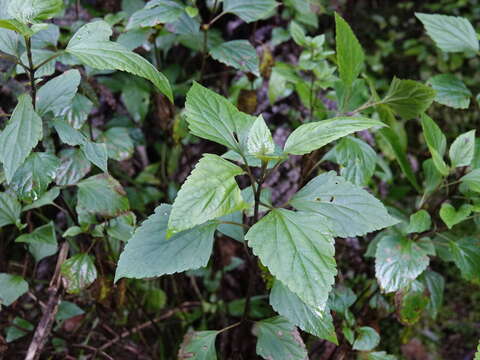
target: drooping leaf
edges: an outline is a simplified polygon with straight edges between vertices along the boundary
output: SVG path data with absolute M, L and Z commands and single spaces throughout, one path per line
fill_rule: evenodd
M 360 351 L 369 351 L 373 349 L 378 345 L 380 341 L 380 337 L 378 333 L 373 328 L 366 326 L 357 329 L 357 335 L 353 344 L 353 349 Z
M 37 105 L 36 109 L 38 114 L 41 116 L 51 111 L 56 116 L 58 116 L 70 106 L 77 91 L 81 79 L 79 71 L 74 69 L 75 70 L 68 70 L 61 75 L 47 82 L 38 90 L 37 97 Z
M 463 277 L 468 280 L 478 283 L 480 280 L 480 242 L 478 239 L 471 237 L 467 237 L 454 242 L 455 241 L 449 241 L 450 251 L 453 260 L 461 272 Z
M 92 284 L 97 279 L 97 271 L 93 260 L 87 253 L 79 253 L 66 260 L 61 267 L 61 273 L 67 282 L 67 292 L 74 294 L 78 293 Z
M 82 27 L 74 34 L 67 47 L 66 52 L 76 57 L 83 63 L 94 68 L 101 70 L 116 70 L 125 71 L 145 78 L 149 80 L 166 96 L 173 102 L 173 97 L 171 88 L 167 78 L 145 59 L 139 55 L 126 49 L 120 44 L 108 40 L 112 34 L 112 30 L 106 21 L 96 21 L 87 24 Z
M 178 356 L 178 360 L 217 360 L 217 355 L 215 347 L 215 341 L 219 331 L 189 331 L 185 336 L 179 350 Z
M 33 108 L 32 101 L 29 95 L 23 94 L 18 99 L 18 103 L 14 110 L 9 122 L 0 135 L 0 160 L 2 161 L 6 179 L 8 183 L 10 183 L 16 171 L 24 162 L 32 150 L 42 138 L 42 120 L 35 112 Z
M 408 226 L 406 230 L 408 234 L 409 233 L 421 233 L 430 230 L 431 226 L 431 219 L 430 215 L 427 211 L 422 209 L 416 212 L 410 216 L 410 221 Z
M 108 173 L 108 156 L 107 147 L 105 143 L 99 143 L 92 141 L 87 141 L 80 147 L 84 153 L 86 158 L 95 165 L 100 168 L 103 172 Z
M 439 312 L 443 304 L 443 298 L 444 294 L 445 282 L 444 277 L 438 273 L 431 270 L 427 270 L 418 278 L 426 287 L 428 291 L 430 300 L 426 308 L 427 311 L 432 318 L 432 319 L 436 319 L 437 315 Z
M 162 204 L 155 209 L 155 213 L 148 218 L 135 232 L 132 238 L 128 241 L 119 261 L 115 276 L 115 280 L 125 277 L 132 278 L 141 278 L 159 276 L 199 268 L 207 265 L 212 251 L 215 229 L 218 224 L 212 222 L 197 226 L 191 229 L 178 233 L 167 239 L 166 237 L 168 220 L 172 209 L 171 205 Z
M 184 11 L 184 7 L 174 1 L 166 0 L 151 0 L 146 4 L 144 8 L 137 11 L 130 17 L 127 27 L 127 30 L 133 29 L 139 27 L 153 27 L 159 24 L 173 22 L 177 20 Z
M 457 167 L 468 166 L 472 163 L 474 155 L 475 147 L 475 130 L 471 130 L 458 136 L 451 145 L 449 151 L 449 156 L 451 160 L 452 167 Z
M 348 136 L 341 139 L 334 149 L 335 161 L 342 166 L 340 174 L 348 181 L 360 186 L 365 185 L 373 175 L 375 171 L 377 160 L 377 156 L 374 150 L 366 142 L 354 137 Z
M 235 40 L 231 41 L 225 42 L 209 51 L 212 58 L 241 71 L 248 72 L 260 77 L 259 70 L 259 60 L 255 48 L 246 40 Z
M 249 206 L 243 199 L 235 177 L 244 173 L 241 168 L 226 160 L 216 155 L 210 154 L 205 154 L 197 164 L 194 169 L 180 189 L 174 202 L 170 218 L 168 224 L 168 235 L 183 231 L 210 220 L 244 209 Z
M 338 344 L 332 317 L 328 308 L 323 311 L 318 310 L 305 304 L 298 296 L 277 280 L 274 284 L 270 294 L 270 303 L 274 310 L 289 320 L 289 321 L 303 330 L 312 334 L 322 339 Z
M 425 178 L 424 185 L 424 192 L 427 194 L 433 192 L 442 183 L 443 177 L 441 173 L 437 169 L 431 157 L 423 162 L 422 167 L 424 174 Z
M 60 165 L 60 160 L 55 156 L 48 153 L 32 152 L 26 160 L 18 169 L 12 179 L 11 185 L 20 199 L 31 202 L 39 199 L 46 191 L 49 185 L 55 178 L 57 174 L 57 170 Z
M 459 209 L 455 209 L 455 207 L 448 203 L 443 203 L 440 209 L 439 214 L 441 219 L 447 226 L 450 229 L 457 224 L 461 223 L 469 217 L 472 211 L 472 204 L 465 204 L 461 205 Z
M 332 119 L 309 123 L 301 125 L 289 136 L 285 145 L 284 151 L 289 154 L 300 155 L 306 154 L 320 148 L 333 141 L 358 131 L 361 131 L 375 126 L 382 127 L 386 125 L 381 122 L 363 117 L 337 117 Z
M 415 13 L 415 15 L 423 24 L 428 34 L 434 41 L 439 48 L 446 52 L 477 52 L 479 49 L 477 35 L 471 23 L 466 18 L 451 16 L 436 14 Z
M 249 230 L 245 237 L 253 251 L 276 278 L 284 284 L 304 302 L 318 311 L 323 311 L 337 271 L 334 256 L 335 251 L 333 238 L 324 217 L 314 213 L 302 212 L 296 212 L 284 209 L 275 209 L 264 217 Z
M 406 286 L 412 281 L 416 279 L 427 267 L 429 263 L 429 257 L 432 253 L 428 249 L 405 237 L 398 235 L 388 235 L 381 238 L 377 246 L 375 258 L 375 268 L 376 276 L 381 288 L 387 293 L 396 291 Z
M 280 359 L 303 360 L 308 359 L 308 354 L 304 343 L 296 327 L 283 317 L 278 316 L 272 318 L 266 319 L 255 323 L 254 331 L 258 339 L 257 342 L 256 351 L 258 355 L 267 360 L 272 359 Z
M 21 205 L 18 200 L 14 194 L 7 193 L 3 192 L 4 193 L 0 193 L 0 227 L 2 227 L 11 224 L 20 224 Z
M 443 175 L 448 175 L 449 171 L 448 167 L 443 159 L 446 149 L 446 138 L 436 123 L 430 117 L 422 113 L 421 122 L 424 137 L 430 152 L 432 156 L 433 161 L 438 171 Z
M 241 145 L 246 139 L 249 130 L 256 118 L 241 112 L 225 98 L 195 82 L 187 94 L 186 107 L 186 118 L 189 125 L 190 132 L 195 135 L 221 144 L 241 153 Z
M 35 22 L 49 19 L 53 17 L 61 11 L 64 5 L 62 0 L 15 0 L 9 2 L 8 11 L 11 17 L 23 23 L 33 23 Z
M 427 109 L 428 109 L 435 98 L 437 92 L 428 86 L 416 81 L 410 80 L 405 80 L 394 78 L 391 83 L 388 92 L 382 100 L 382 103 L 387 105 L 396 113 L 407 120 L 417 117 Z
M 37 228 L 30 233 L 19 236 L 14 242 L 20 243 L 24 243 L 28 244 L 29 251 L 33 256 L 37 263 L 44 258 L 52 255 L 56 253 L 58 248 L 57 243 L 55 232 L 55 228 L 52 222 Z
M 348 182 L 343 178 L 336 175 L 334 171 L 319 175 L 312 180 L 293 196 L 289 203 L 299 210 L 306 211 L 311 211 L 321 215 L 324 219 L 328 221 L 335 236 L 343 237 L 358 236 L 396 224 L 399 221 L 389 215 L 382 203 L 363 189 Z
M 278 3 L 273 0 L 223 0 L 223 12 L 228 13 L 232 13 L 238 16 L 243 20 L 248 23 L 256 21 L 265 17 L 275 9 Z
M 475 169 L 471 171 L 460 179 L 463 183 L 468 185 L 468 186 L 471 190 L 476 192 L 480 192 L 480 167 L 479 169 Z
M 57 174 L 55 180 L 56 184 L 61 186 L 66 185 L 75 185 L 91 170 L 91 165 L 83 153 L 80 149 L 65 149 L 60 152 L 60 166 L 57 171 Z
M 17 300 L 17 299 L 28 291 L 28 284 L 21 276 L 8 274 L 4 273 L 0 273 L 0 305 L 8 306 Z
M 436 92 L 435 102 L 457 109 L 467 109 L 470 103 L 470 99 L 472 95 L 470 91 L 460 79 L 451 74 L 440 74 L 429 79 L 428 82 Z
M 53 187 L 53 188 L 44 193 L 40 198 L 29 205 L 23 207 L 22 211 L 26 211 L 38 208 L 46 205 L 50 205 L 53 204 L 55 199 L 60 195 L 60 191 L 59 187 Z
M 335 12 L 336 38 L 336 48 L 337 62 L 341 79 L 346 86 L 350 87 L 355 79 L 358 77 L 364 65 L 364 60 L 365 56 L 362 48 L 358 40 L 347 22 L 339 15 Z
M 100 174 L 83 180 L 77 184 L 78 188 L 77 203 L 76 210 L 79 216 L 80 223 L 94 223 L 96 215 L 106 218 L 113 218 L 128 210 L 129 206 L 129 202 L 123 189 L 117 180 L 106 174 Z

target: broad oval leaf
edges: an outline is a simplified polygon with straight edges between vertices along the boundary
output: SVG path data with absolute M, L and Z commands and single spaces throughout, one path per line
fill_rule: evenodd
M 186 117 L 189 127 L 190 132 L 199 137 L 219 143 L 238 152 L 242 152 L 242 145 L 246 140 L 250 128 L 255 120 L 255 117 L 246 114 L 239 111 L 236 107 L 223 97 L 195 82 L 192 86 L 187 94 L 186 105 Z
M 162 23 L 170 23 L 175 21 L 184 13 L 184 7 L 174 1 L 168 0 L 151 0 L 146 4 L 144 8 L 135 12 L 130 18 L 127 26 L 127 30 L 140 27 L 153 27 Z
M 463 183 L 468 185 L 469 189 L 476 192 L 480 192 L 480 169 L 474 169 L 460 179 Z
M 452 167 L 458 167 L 467 166 L 471 165 L 474 157 L 475 145 L 475 130 L 471 130 L 458 136 L 451 145 L 449 151 L 449 156 L 451 160 Z
M 269 299 L 271 305 L 275 311 L 303 330 L 320 338 L 338 344 L 332 317 L 328 308 L 323 311 L 320 311 L 304 303 L 296 294 L 291 291 L 284 285 L 280 281 L 276 280 L 272 288 Z
M 352 349 L 362 351 L 369 351 L 373 349 L 378 345 L 380 341 L 380 337 L 378 333 L 373 328 L 366 326 L 357 329 L 358 334 L 353 344 Z
M 232 13 L 238 16 L 243 20 L 248 23 L 264 18 L 274 10 L 278 4 L 278 3 L 273 0 L 223 0 L 223 12 L 228 13 Z
M 399 222 L 389 214 L 381 202 L 362 188 L 348 182 L 343 178 L 331 171 L 320 175 L 313 179 L 298 192 L 293 196 L 289 203 L 299 210 L 307 211 L 311 211 L 321 215 L 331 224 L 331 229 L 335 236 L 344 237 L 358 236 L 390 226 L 394 225 Z
M 308 352 L 297 328 L 286 319 L 280 316 L 267 319 L 255 323 L 254 332 L 258 338 L 257 342 L 256 351 L 258 355 L 267 360 L 273 359 L 274 360 L 286 359 L 295 360 L 304 360 L 308 359 Z
M 0 305 L 9 306 L 21 296 L 28 291 L 28 284 L 21 276 L 4 273 L 0 273 Z
M 60 160 L 60 166 L 57 171 L 57 174 L 55 180 L 56 184 L 61 186 L 68 185 L 76 185 L 91 169 L 91 164 L 80 149 L 66 149 L 59 152 Z
M 436 92 L 435 102 L 457 109 L 467 109 L 469 106 L 472 94 L 463 82 L 452 74 L 440 74 L 429 79 L 428 82 Z
M 178 356 L 178 360 L 217 360 L 217 355 L 215 345 L 216 336 L 218 335 L 219 331 L 189 331 L 185 336 L 179 350 Z
M 476 32 L 472 25 L 466 18 L 436 14 L 415 13 L 415 15 L 424 25 L 428 35 L 431 37 L 439 48 L 446 52 L 477 52 L 479 48 L 478 40 Z
M 22 210 L 21 205 L 15 195 L 13 194 L 2 192 L 0 195 L 0 227 L 2 227 L 11 224 L 20 224 L 20 215 Z
M 51 111 L 56 116 L 58 116 L 70 106 L 77 91 L 81 78 L 78 70 L 69 70 L 49 81 L 42 86 L 39 90 L 36 97 L 37 105 L 36 109 L 38 114 L 41 116 Z
M 247 140 L 247 148 L 250 154 L 259 157 L 261 157 L 268 154 L 272 154 L 275 150 L 275 144 L 273 140 L 272 135 L 261 114 L 255 121 L 250 129 Z
M 24 23 L 30 23 L 50 19 L 60 12 L 63 8 L 63 0 L 11 0 L 8 9 L 10 16 Z
M 341 79 L 346 86 L 350 87 L 355 79 L 357 78 L 363 68 L 365 56 L 362 48 L 358 40 L 347 22 L 339 15 L 335 12 L 336 36 L 336 51 L 338 67 Z
M 216 155 L 210 154 L 205 154 L 197 164 L 194 169 L 180 189 L 174 202 L 171 215 L 168 224 L 168 237 L 172 234 L 182 231 L 216 218 L 247 208 L 248 204 L 242 198 L 240 189 L 234 177 L 245 173 L 242 169 L 234 164 Z
M 97 279 L 97 271 L 93 260 L 87 253 L 79 253 L 66 260 L 61 266 L 61 273 L 67 282 L 67 292 L 74 294 L 78 293 L 92 284 Z
M 304 302 L 308 305 L 320 311 L 324 310 L 337 271 L 334 256 L 335 251 L 333 238 L 325 218 L 315 213 L 303 212 L 296 212 L 284 209 L 275 209 L 264 217 L 249 230 L 245 237 L 253 251 L 276 278 L 284 284 Z
M 29 251 L 33 256 L 37 263 L 44 258 L 52 255 L 56 253 L 58 248 L 57 243 L 55 232 L 55 228 L 53 222 L 47 224 L 37 228 L 30 233 L 19 236 L 15 241 L 17 243 L 24 243 L 28 244 Z
M 376 126 L 382 127 L 386 125 L 381 122 L 363 117 L 337 117 L 332 119 L 309 123 L 301 125 L 288 137 L 285 146 L 284 151 L 289 154 L 300 155 L 306 154 L 318 149 L 331 142 L 355 132 L 364 130 Z
M 422 114 L 421 121 L 423 132 L 424 137 L 432 157 L 433 162 L 435 166 L 440 173 L 445 176 L 449 174 L 449 168 L 445 162 L 443 158 L 445 153 L 447 144 L 445 135 L 443 133 L 436 123 L 426 114 Z
M 87 24 L 80 28 L 71 39 L 66 49 L 66 52 L 78 58 L 84 64 L 100 70 L 119 70 L 128 72 L 145 78 L 149 80 L 166 96 L 173 102 L 173 97 L 171 88 L 168 79 L 143 57 L 135 53 L 130 51 L 118 43 L 108 40 L 112 34 L 112 28 L 104 21 L 96 21 Z
M 7 182 L 10 183 L 16 171 L 24 162 L 32 150 L 41 139 L 43 134 L 41 118 L 37 115 L 33 108 L 32 101 L 29 95 L 24 94 L 19 97 L 19 101 L 13 112 L 9 122 L 3 131 L 0 135 L 0 160 L 2 161 Z
M 476 283 L 480 282 L 480 242 L 478 239 L 471 237 L 466 237 L 454 242 L 455 241 L 449 241 L 449 246 L 453 261 L 460 270 L 463 278 Z
M 172 205 L 163 204 L 155 209 L 155 213 L 148 218 L 135 232 L 132 238 L 128 241 L 119 261 L 115 276 L 115 281 L 123 277 L 134 278 L 142 278 L 158 276 L 199 268 L 207 265 L 212 251 L 215 230 L 218 224 L 213 222 L 200 225 L 188 230 L 178 233 L 167 239 L 166 235 L 168 220 L 171 213 Z
M 426 246 L 420 246 L 420 244 L 400 235 L 388 235 L 381 238 L 380 242 L 378 243 L 375 258 L 375 270 L 376 276 L 381 288 L 387 293 L 396 291 L 406 286 L 420 275 L 427 267 L 429 263 L 429 255 L 433 254 Z
M 86 158 L 93 164 L 100 168 L 103 172 L 108 173 L 108 156 L 107 147 L 105 143 L 97 143 L 93 141 L 88 141 L 81 145 L 81 148 L 84 153 Z
M 225 42 L 209 51 L 212 58 L 241 71 L 248 72 L 260 77 L 259 70 L 259 60 L 255 48 L 246 40 L 235 40 L 231 41 Z

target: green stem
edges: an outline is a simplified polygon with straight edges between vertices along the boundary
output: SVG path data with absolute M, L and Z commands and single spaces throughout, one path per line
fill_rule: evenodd
M 29 76 L 31 89 L 30 89 L 32 100 L 34 110 L 36 107 L 36 93 L 37 91 L 35 81 L 35 68 L 33 62 L 31 42 L 31 38 L 29 37 L 25 37 L 25 41 L 27 54 L 28 62 L 28 74 Z
M 36 72 L 37 70 L 45 65 L 54 59 L 60 56 L 64 52 L 58 52 L 56 53 L 45 60 L 43 61 L 39 64 L 33 67 L 33 68 Z

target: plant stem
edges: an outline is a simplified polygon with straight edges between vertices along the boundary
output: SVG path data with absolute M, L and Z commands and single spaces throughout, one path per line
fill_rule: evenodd
M 202 57 L 202 61 L 200 75 L 200 83 L 203 79 L 204 73 L 205 72 L 206 60 L 208 56 L 208 34 L 209 24 L 202 26 L 203 30 L 203 40 Z
M 40 68 L 61 55 L 63 54 L 61 53 L 63 52 L 59 51 L 45 60 L 43 61 L 39 64 L 33 67 L 34 70 L 36 71 Z
M 246 228 L 247 229 L 249 229 L 249 226 L 248 225 L 235 222 L 231 221 L 220 221 L 221 224 L 227 224 L 234 225 Z
M 314 92 L 315 74 L 313 70 L 311 71 L 310 90 L 310 97 L 309 101 L 310 109 L 310 121 L 314 120 L 313 119 L 314 105 Z M 313 61 L 315 53 L 314 49 L 312 47 L 312 61 Z
M 35 82 L 35 72 L 36 70 L 34 66 L 33 61 L 31 46 L 31 38 L 27 37 L 25 37 L 25 41 L 27 54 L 28 62 L 28 71 L 30 82 L 31 89 L 30 90 L 34 110 L 36 107 L 36 91 L 37 93 Z

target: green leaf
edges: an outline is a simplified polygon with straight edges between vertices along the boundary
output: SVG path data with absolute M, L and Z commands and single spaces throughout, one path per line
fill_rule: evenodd
M 79 253 L 66 260 L 61 267 L 61 274 L 67 282 L 67 292 L 73 294 L 78 293 L 92 284 L 97 279 L 97 271 L 93 260 L 87 253 Z
M 172 234 L 188 229 L 205 222 L 244 209 L 249 206 L 243 199 L 235 177 L 244 173 L 241 168 L 226 160 L 216 155 L 210 154 L 204 154 L 179 191 L 173 205 L 172 211 L 168 225 L 168 237 Z
M 345 315 L 350 307 L 356 302 L 357 298 L 355 294 L 352 289 L 344 286 L 339 286 L 334 288 L 329 297 L 328 305 L 332 311 Z
M 28 244 L 29 251 L 33 256 L 37 263 L 44 258 L 52 255 L 56 253 L 58 248 L 57 243 L 55 232 L 55 228 L 53 222 L 51 222 L 43 226 L 37 228 L 32 232 L 28 234 L 24 234 L 18 237 L 14 242 L 20 243 L 24 243 Z
M 11 224 L 17 224 L 20 222 L 21 206 L 14 194 L 6 193 L 0 193 L 0 227 L 2 227 Z
M 320 215 L 331 224 L 331 229 L 335 236 L 344 237 L 358 236 L 396 224 L 399 221 L 390 216 L 382 203 L 363 189 L 348 182 L 331 171 L 320 175 L 312 180 L 293 196 L 289 203 L 299 210 L 306 211 L 311 211 Z
M 375 171 L 377 160 L 377 155 L 370 145 L 360 139 L 350 136 L 348 136 L 341 139 L 334 149 L 335 161 L 342 166 L 340 174 L 348 181 L 361 186 L 366 185 L 373 175 Z
M 8 183 L 10 183 L 16 171 L 24 162 L 32 150 L 42 138 L 42 119 L 35 113 L 30 96 L 23 94 L 18 99 L 18 103 L 14 110 L 12 115 L 7 125 L 0 135 L 0 160 L 2 161 L 6 179 Z
M 222 224 L 222 223 L 218 226 L 217 230 L 223 234 L 229 237 L 238 241 L 243 242 L 244 240 L 244 228 L 235 224 Z M 223 216 L 218 219 L 220 221 L 224 221 L 235 222 L 243 225 L 243 212 L 240 211 Z
M 166 235 L 168 220 L 172 209 L 171 205 L 162 204 L 155 209 L 155 213 L 148 218 L 135 232 L 132 238 L 128 241 L 119 261 L 115 276 L 115 281 L 123 277 L 134 278 L 142 278 L 158 276 L 199 268 L 207 265 L 212 251 L 215 231 L 217 224 L 213 222 L 206 223 L 176 234 L 167 239 Z
M 79 131 L 73 128 L 67 121 L 60 119 L 53 119 L 52 123 L 61 141 L 66 144 L 73 146 L 86 144 L 85 143 L 88 141 L 85 135 L 84 135 Z
M 59 305 L 57 315 L 56 313 L 55 320 L 59 323 L 61 323 L 66 320 L 83 314 L 86 312 L 81 309 L 81 308 L 74 303 L 67 301 L 62 301 Z
M 93 108 L 93 103 L 86 97 L 82 95 L 77 93 L 74 97 L 72 102 L 72 106 L 65 109 L 61 114 L 65 121 L 67 121 L 72 127 L 76 129 L 80 129 L 87 120 L 89 115 Z
M 336 44 L 337 62 L 341 79 L 346 86 L 350 87 L 355 79 L 358 77 L 364 65 L 365 56 L 362 48 L 358 40 L 347 22 L 339 15 L 335 12 L 336 40 Z
M 131 158 L 134 152 L 134 143 L 130 136 L 127 128 L 123 127 L 114 127 L 109 129 L 103 134 L 102 138 L 105 142 L 107 147 L 108 153 L 108 157 L 115 160 L 119 161 L 123 161 Z
M 451 255 L 454 262 L 460 270 L 463 278 L 478 283 L 480 280 L 480 242 L 478 239 L 471 237 L 467 237 L 454 242 L 455 241 L 449 241 Z
M 424 185 L 424 193 L 427 194 L 433 192 L 442 182 L 443 177 L 438 171 L 433 161 L 433 159 L 429 158 L 423 162 L 422 167 L 424 174 L 425 178 Z
M 291 21 L 289 26 L 289 30 L 290 34 L 297 45 L 299 45 L 303 47 L 306 47 L 307 43 L 306 33 L 303 27 L 296 22 L 295 21 Z
M 179 350 L 178 356 L 178 360 L 217 360 L 217 355 L 215 345 L 216 336 L 218 335 L 219 331 L 189 331 L 185 336 Z
M 64 7 L 63 0 L 14 0 L 10 2 L 8 9 L 9 14 L 15 19 L 24 23 L 33 23 L 49 19 L 58 14 Z
M 91 141 L 87 141 L 80 147 L 84 153 L 86 158 L 95 165 L 100 168 L 103 172 L 108 173 L 108 156 L 107 147 L 105 143 L 98 143 Z
M 353 344 L 353 350 L 364 351 L 369 351 L 373 349 L 378 345 L 380 341 L 380 336 L 373 328 L 366 326 L 357 329 L 357 336 Z
M 308 332 L 322 339 L 325 339 L 333 343 L 338 344 L 332 317 L 328 308 L 323 311 L 320 311 L 307 305 L 294 293 L 290 291 L 287 287 L 277 280 L 274 284 L 270 294 L 270 303 L 274 310 L 304 331 Z
M 210 50 L 210 55 L 214 59 L 238 70 L 253 74 L 260 77 L 259 68 L 259 60 L 255 48 L 246 40 L 234 40 L 232 41 L 225 42 L 218 46 Z
M 277 7 L 278 3 L 273 0 L 223 0 L 223 13 L 232 13 L 238 16 L 243 20 L 248 23 L 256 21 L 264 18 L 268 15 Z
M 20 276 L 16 275 L 12 275 L 4 273 L 0 273 L 0 305 L 8 306 L 17 300 L 17 299 L 28 291 L 28 283 Z
M 0 22 L 0 28 L 14 31 L 24 37 L 30 37 L 34 35 L 34 33 L 30 27 L 19 21 L 14 19 L 1 19 Z
M 451 145 L 449 151 L 449 156 L 451 160 L 452 167 L 458 167 L 467 166 L 471 165 L 474 156 L 475 146 L 475 130 L 471 130 L 458 136 Z
M 78 70 L 68 70 L 61 75 L 45 83 L 39 90 L 37 94 L 37 105 L 36 109 L 38 114 L 42 116 L 51 111 L 55 116 L 59 116 L 67 108 L 71 105 L 74 97 L 77 92 L 81 77 Z
M 48 191 L 41 196 L 40 198 L 29 205 L 23 207 L 22 211 L 26 211 L 42 207 L 42 206 L 49 205 L 53 204 L 55 199 L 60 195 L 60 191 L 59 187 L 54 187 Z
M 472 205 L 466 204 L 461 205 L 458 211 L 449 203 L 443 203 L 439 212 L 440 217 L 447 226 L 450 229 L 457 224 L 461 223 L 469 217 L 472 211 Z
M 408 226 L 406 230 L 408 234 L 409 233 L 421 233 L 430 230 L 431 226 L 431 219 L 430 215 L 427 211 L 422 209 L 416 212 L 410 216 L 410 221 Z
M 34 325 L 20 317 L 15 317 L 12 323 L 13 325 L 6 328 L 6 342 L 9 343 L 19 339 L 29 334 L 27 333 L 35 329 Z
M 479 169 L 475 169 L 470 172 L 461 178 L 462 183 L 467 184 L 469 188 L 473 191 L 478 192 L 480 192 L 480 167 Z
M 385 351 L 378 351 L 376 352 L 369 352 L 364 354 L 364 356 L 360 359 L 365 360 L 397 360 L 397 358 L 396 356 L 387 354 Z
M 419 243 L 398 235 L 388 235 L 381 238 L 380 242 L 378 243 L 375 258 L 375 268 L 376 276 L 382 290 L 387 293 L 396 291 L 408 285 L 420 275 L 427 267 L 429 263 L 429 256 L 431 252 Z
M 283 317 L 278 316 L 272 318 L 266 319 L 255 323 L 254 332 L 258 338 L 257 342 L 256 351 L 258 355 L 267 360 L 272 359 L 279 359 L 304 360 L 308 358 L 308 353 L 304 343 L 296 327 Z
M 47 49 L 32 49 L 32 61 L 35 67 L 39 65 L 53 56 L 56 53 Z M 53 75 L 55 71 L 55 65 L 57 60 L 56 58 L 51 60 L 35 71 L 35 76 L 37 79 Z M 26 50 L 21 56 L 21 60 L 24 64 L 28 63 L 28 56 Z M 25 74 L 25 69 L 19 65 L 18 65 L 16 69 L 17 74 Z
M 275 144 L 272 138 L 270 130 L 267 126 L 261 114 L 253 124 L 249 132 L 247 140 L 247 148 L 249 153 L 257 157 L 262 158 L 264 155 L 271 154 L 275 151 Z
M 403 324 L 408 325 L 413 325 L 419 321 L 423 312 L 429 303 L 429 299 L 426 295 L 424 290 L 423 284 L 417 282 L 411 286 L 409 290 L 405 293 L 402 292 L 397 295 L 396 301 L 401 303 L 397 305 L 399 308 L 398 313 L 399 319 Z
M 303 302 L 319 311 L 323 311 L 336 274 L 336 270 L 334 240 L 323 216 L 314 213 L 302 212 L 296 212 L 284 209 L 275 209 L 264 217 L 249 230 L 245 237 L 253 251 L 268 268 L 272 274 L 298 296 Z
M 173 96 L 168 79 L 143 57 L 135 53 L 130 51 L 121 45 L 111 41 L 109 39 L 112 34 L 112 30 L 106 21 L 94 21 L 83 26 L 74 34 L 67 47 L 66 52 L 78 58 L 84 64 L 100 70 L 119 70 L 143 77 L 149 80 L 166 96 L 173 102 Z
M 301 125 L 296 129 L 293 132 L 288 138 L 285 145 L 284 152 L 295 155 L 301 155 L 309 153 L 320 148 L 333 141 L 358 131 L 361 131 L 376 126 L 382 127 L 386 125 L 381 122 L 363 117 L 337 117 L 332 119 L 309 123 Z
M 65 149 L 60 152 L 60 166 L 57 171 L 57 174 L 55 180 L 56 184 L 61 186 L 66 185 L 75 185 L 90 171 L 91 167 L 90 162 L 86 158 L 82 151 L 78 149 Z
M 147 3 L 144 8 L 133 13 L 129 20 L 127 27 L 127 30 L 140 27 L 154 27 L 159 24 L 166 23 L 170 23 L 176 21 L 184 11 L 184 7 L 174 1 L 166 0 L 152 0 Z
M 423 24 L 428 34 L 434 41 L 439 48 L 446 52 L 477 52 L 479 49 L 477 35 L 471 23 L 466 18 L 460 17 L 433 14 L 415 13 L 415 15 Z
M 443 159 L 446 149 L 447 144 L 445 135 L 443 134 L 441 130 L 435 122 L 430 117 L 422 113 L 421 122 L 424 137 L 430 152 L 432 156 L 433 161 L 437 169 L 442 175 L 446 176 L 449 172 L 449 168 Z
M 32 152 L 26 160 L 18 169 L 12 179 L 11 185 L 21 200 L 29 202 L 36 201 L 47 191 L 48 186 L 55 178 L 61 161 L 55 156 L 47 153 Z
M 426 270 L 419 278 L 419 279 L 426 287 L 428 291 L 430 300 L 426 308 L 427 311 L 431 317 L 435 320 L 443 304 L 443 297 L 445 286 L 445 280 L 443 276 L 436 272 L 430 270 Z
M 467 109 L 470 103 L 470 99 L 472 95 L 470 91 L 460 79 L 451 74 L 440 74 L 429 79 L 428 82 L 436 92 L 435 102 L 457 109 Z
M 17 56 L 18 56 L 19 37 L 18 34 L 13 31 L 7 30 L 2 28 L 2 20 L 0 20 L 0 51 L 10 55 Z
M 240 153 L 242 152 L 242 148 L 241 144 L 245 141 L 249 130 L 256 118 L 241 112 L 225 98 L 195 82 L 192 86 L 187 94 L 186 105 L 186 118 L 189 125 L 189 129 L 191 133 L 199 137 L 219 143 Z
M 127 211 L 129 207 L 129 203 L 124 191 L 118 181 L 106 174 L 95 175 L 82 181 L 77 184 L 78 188 L 77 203 L 76 210 L 79 215 L 79 221 L 82 223 L 94 223 L 95 217 L 97 215 L 107 219 L 115 217 Z
M 391 83 L 387 93 L 381 102 L 389 106 L 397 114 L 407 120 L 417 117 L 426 110 L 428 109 L 435 98 L 436 94 L 435 90 L 424 84 L 411 80 L 405 80 L 394 78 Z

